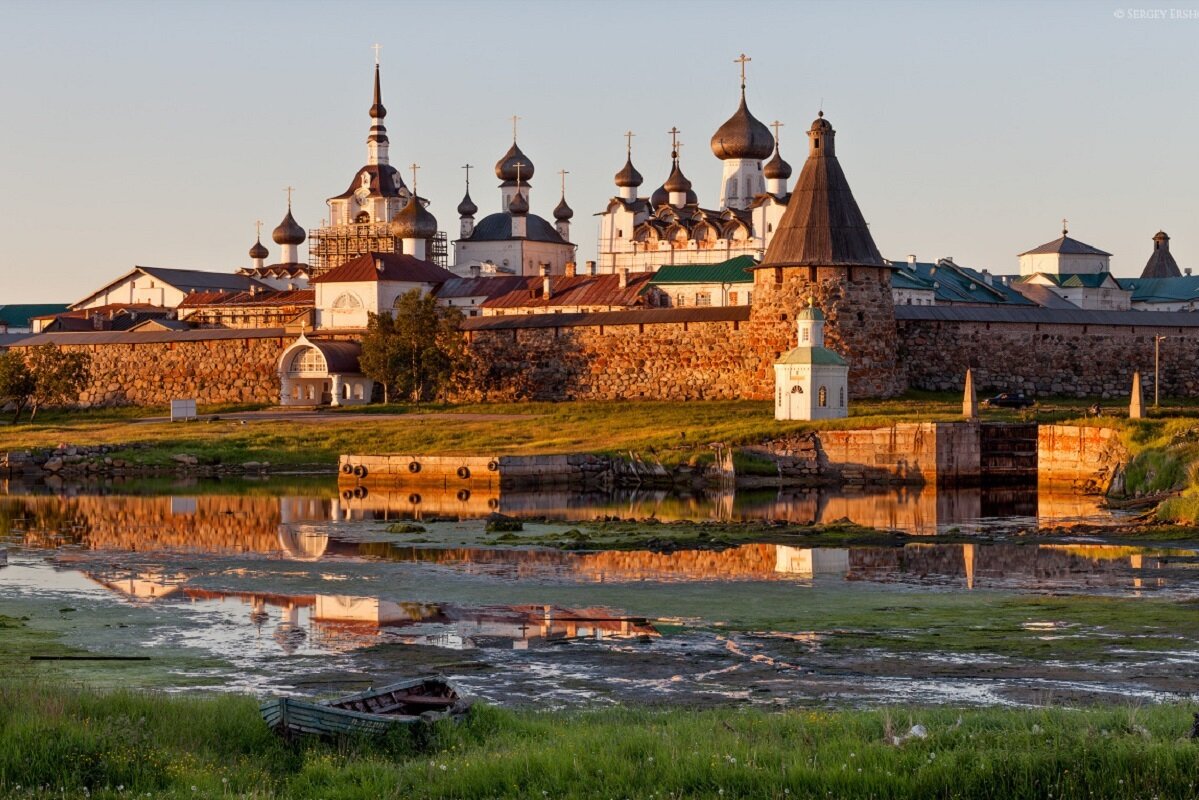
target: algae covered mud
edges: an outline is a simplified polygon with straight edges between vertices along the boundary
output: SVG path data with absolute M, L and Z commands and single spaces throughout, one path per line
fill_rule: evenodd
M 694 705 L 744 703 L 773 706 L 892 703 L 1019 704 L 1104 700 L 1181 700 L 1195 696 L 1199 543 L 1129 543 L 1122 520 L 1083 499 L 1022 492 L 995 493 L 898 490 L 882 494 L 506 495 L 470 514 L 472 499 L 423 497 L 420 511 L 376 497 L 342 497 L 332 480 L 272 480 L 81 487 L 50 493 L 12 485 L 0 500 L 0 525 L 10 560 L 0 571 L 0 611 L 27 642 L 4 666 L 12 673 L 76 678 L 98 684 L 324 694 L 422 672 L 441 671 L 481 698 L 503 704 L 556 707 L 624 702 Z M 150 661 L 28 661 L 41 652 L 150 657 Z M 483 514 L 495 508 L 526 520 L 520 532 L 488 532 Z M 1055 535 L 1031 535 L 1051 525 Z

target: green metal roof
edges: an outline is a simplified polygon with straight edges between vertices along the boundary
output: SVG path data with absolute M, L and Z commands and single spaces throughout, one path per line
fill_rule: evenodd
M 784 353 L 775 364 L 816 365 L 828 365 L 847 366 L 846 360 L 836 353 L 824 347 L 799 347 Z
M 0 306 L 0 326 L 17 327 L 30 327 L 31 318 L 64 312 L 70 308 L 67 304 L 8 304 Z
M 1187 302 L 1199 300 L 1199 276 L 1181 276 L 1181 277 L 1120 279 L 1121 286 L 1132 291 L 1132 301 L 1145 303 L 1164 302 Z
M 744 255 L 713 264 L 662 265 L 649 283 L 656 285 L 705 283 L 726 284 L 752 283 L 753 277 L 747 270 L 757 265 L 752 256 Z
M 1059 287 L 1068 288 L 1100 288 L 1112 277 L 1110 273 L 1063 273 L 1059 274 L 1047 273 L 1036 273 L 1040 276 L 1046 278 Z M 1035 275 L 1021 277 L 1018 282 L 1029 282 Z
M 898 289 L 913 290 L 933 291 L 934 287 L 932 281 L 926 281 L 915 274 L 905 269 L 900 268 L 893 271 L 891 277 L 892 288 Z

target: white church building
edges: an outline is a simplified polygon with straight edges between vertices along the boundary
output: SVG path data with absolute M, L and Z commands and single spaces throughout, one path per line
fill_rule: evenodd
M 806 420 L 844 418 L 848 415 L 848 364 L 843 357 L 824 347 L 824 314 L 813 305 L 797 314 L 798 346 L 784 354 L 775 363 L 776 404 L 775 409 L 775 420 Z

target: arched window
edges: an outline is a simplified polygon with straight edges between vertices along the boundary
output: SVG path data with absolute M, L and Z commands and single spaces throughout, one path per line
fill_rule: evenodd
M 347 383 L 342 385 L 342 398 L 347 400 L 351 398 L 351 390 L 350 385 Z
M 325 373 L 327 369 L 326 362 L 322 353 L 314 347 L 308 347 L 298 352 L 292 357 L 288 371 L 292 374 L 313 373 Z
M 355 217 L 355 223 L 360 224 L 365 224 L 370 222 L 370 216 L 368 212 L 364 211 L 358 213 Z
M 357 309 L 362 307 L 362 302 L 354 293 L 346 292 L 337 297 L 334 302 L 332 307 L 335 309 Z
M 828 406 L 827 390 L 825 386 L 820 386 L 818 392 L 818 406 L 823 408 Z

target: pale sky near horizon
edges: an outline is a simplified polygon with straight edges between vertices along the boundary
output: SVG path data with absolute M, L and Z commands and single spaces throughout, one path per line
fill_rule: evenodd
M 624 130 L 634 130 L 634 160 L 650 192 L 668 175 L 670 126 L 682 130 L 684 170 L 707 208 L 717 206 L 720 169 L 708 139 L 737 106 L 737 54 L 747 52 L 749 109 L 762 121 L 783 120 L 782 151 L 798 173 L 807 150 L 804 132 L 821 104 L 838 133 L 838 156 L 884 256 L 954 257 L 959 264 L 1014 274 L 1017 253 L 1056 238 L 1066 216 L 1072 236 L 1113 253 L 1116 276 L 1139 275 L 1159 228 L 1168 231 L 1179 266 L 1199 268 L 1195 78 L 1199 71 L 1199 3 L 1194 0 L 1091 2 L 711 2 L 704 0 L 488 2 L 70 2 L 2 0 L 0 12 L 0 303 L 74 301 L 137 264 L 228 271 L 247 264 L 257 218 L 274 261 L 280 253 L 268 236 L 285 212 L 285 185 L 295 186 L 294 216 L 307 229 L 326 216 L 325 199 L 342 192 L 365 161 L 374 42 L 382 44 L 383 89 L 393 165 L 421 164 L 419 188 L 442 228 L 455 238 L 465 162 L 473 163 L 471 193 L 482 215 L 500 210 L 493 166 L 510 144 L 512 114 L 520 115 L 520 146 L 533 162 L 532 211 L 548 218 L 558 198 L 558 170 L 565 168 L 580 261 L 595 258 L 596 214 L 616 191 L 611 178 L 624 162 Z

